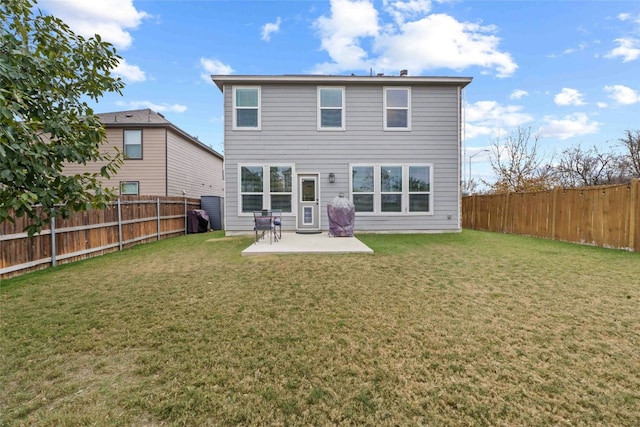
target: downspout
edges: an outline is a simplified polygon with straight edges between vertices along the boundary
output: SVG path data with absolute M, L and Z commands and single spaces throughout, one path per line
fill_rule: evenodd
M 463 145 L 467 142 L 463 140 L 464 130 L 464 119 L 462 98 L 464 93 L 462 87 L 458 86 L 458 119 L 459 123 L 458 130 L 459 147 L 458 154 L 458 216 L 458 229 L 462 231 L 462 176 L 461 171 L 464 172 L 464 154 L 467 148 Z

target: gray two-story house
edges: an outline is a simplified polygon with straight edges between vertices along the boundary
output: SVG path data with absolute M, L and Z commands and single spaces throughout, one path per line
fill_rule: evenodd
M 302 75 L 273 76 L 215 75 L 211 78 L 222 92 L 224 100 L 225 214 L 227 234 L 241 234 L 253 231 L 253 212 L 268 209 L 283 211 L 283 231 L 328 231 L 327 205 L 335 196 L 343 195 L 354 203 L 356 211 L 355 230 L 370 232 L 448 232 L 461 230 L 460 206 L 461 122 L 461 91 L 473 79 L 465 77 L 413 77 L 402 71 L 400 76 L 336 76 Z

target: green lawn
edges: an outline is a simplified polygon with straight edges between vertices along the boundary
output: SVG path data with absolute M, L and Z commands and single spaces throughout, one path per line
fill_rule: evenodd
M 359 235 L 375 251 L 374 255 L 278 255 L 240 258 L 240 251 L 252 243 L 252 237 L 223 238 L 217 233 L 184 236 L 1 282 L 0 293 L 0 426 L 127 425 L 145 426 L 268 425 L 617 425 L 640 426 L 640 254 L 506 235 L 468 231 L 449 235 Z

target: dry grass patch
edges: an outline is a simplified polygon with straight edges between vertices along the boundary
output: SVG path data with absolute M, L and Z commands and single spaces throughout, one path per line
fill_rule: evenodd
M 210 244 L 211 235 L 190 235 L 6 281 L 0 291 L 2 310 L 0 385 L 5 397 L 0 400 L 0 425 L 522 425 L 640 425 L 640 278 L 640 255 L 504 235 L 465 231 L 458 235 L 364 235 L 359 238 L 375 250 L 375 255 L 282 255 L 240 258 L 240 253 L 253 239 L 240 237 Z

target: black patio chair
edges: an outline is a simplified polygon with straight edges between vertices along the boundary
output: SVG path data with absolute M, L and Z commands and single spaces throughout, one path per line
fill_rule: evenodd
M 264 238 L 267 233 L 269 234 L 269 239 L 270 245 L 272 242 L 272 236 L 274 228 L 273 223 L 273 218 L 271 212 L 267 211 L 262 211 L 258 212 L 253 212 L 254 218 L 255 243 Z

